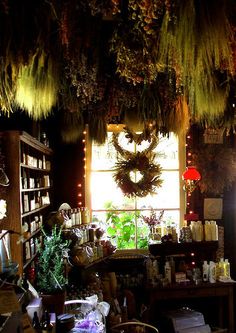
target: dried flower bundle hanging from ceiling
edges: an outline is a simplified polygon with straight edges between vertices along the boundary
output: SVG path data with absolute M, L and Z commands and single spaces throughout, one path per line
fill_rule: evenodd
M 217 117 L 222 116 L 225 109 L 228 96 L 229 86 L 228 79 L 226 77 L 224 86 L 219 87 L 221 83 L 217 82 L 216 71 L 225 71 L 228 77 L 234 72 L 231 44 L 233 40 L 232 32 L 225 11 L 222 1 L 206 2 L 185 0 L 178 3 L 172 13 L 166 11 L 160 34 L 160 42 L 158 56 L 158 61 L 162 64 L 166 64 L 174 68 L 178 74 L 180 81 L 188 98 L 189 108 L 192 118 L 198 121 L 207 120 L 210 124 L 215 121 Z
M 43 51 L 37 50 L 36 54 L 31 58 L 28 65 L 22 65 L 19 71 L 16 87 L 16 92 L 15 101 L 16 105 L 27 112 L 29 116 L 36 120 L 40 119 L 45 118 L 51 113 L 53 106 L 55 106 L 57 101 L 57 96 L 59 84 L 58 72 L 50 56 L 46 55 Z
M 80 111 L 74 111 L 72 112 L 64 111 L 62 115 L 62 119 L 61 121 L 63 125 L 61 127 L 61 133 L 62 141 L 66 143 L 74 143 L 78 141 L 82 137 L 84 129 L 84 123 L 82 115 Z
M 25 109 L 28 114 L 36 119 L 47 117 L 55 103 L 69 112 L 80 109 L 84 122 L 90 121 L 94 139 L 104 139 L 105 122 L 127 119 L 132 122 L 133 110 L 137 110 L 138 121 L 155 123 L 157 131 L 164 133 L 172 131 L 178 134 L 184 132 L 190 117 L 192 123 L 196 122 L 206 126 L 235 126 L 235 120 L 228 110 L 232 98 L 231 89 L 236 70 L 235 9 L 231 1 L 174 0 L 159 0 L 155 1 L 87 0 L 22 2 L 0 0 L 1 19 L 0 24 L 0 50 L 1 68 L 0 107 L 3 112 L 12 112 L 15 105 Z M 36 71 L 36 77 L 30 74 L 33 64 L 33 57 L 38 49 L 45 50 L 45 65 Z M 66 106 L 66 98 L 60 92 L 71 90 L 75 96 L 74 102 Z M 29 100 L 21 100 L 19 91 L 24 87 L 28 89 Z M 100 126 L 96 129 L 94 118 L 99 119 Z M 41 93 L 41 102 L 34 97 Z M 74 123 L 73 131 L 77 126 L 77 116 Z M 69 85 L 69 89 L 64 89 L 63 84 Z M 115 90 L 110 89 L 115 81 Z M 124 92 L 124 80 L 125 82 L 126 98 Z M 183 115 L 184 121 L 180 122 Z M 17 83 L 17 94 L 15 98 Z

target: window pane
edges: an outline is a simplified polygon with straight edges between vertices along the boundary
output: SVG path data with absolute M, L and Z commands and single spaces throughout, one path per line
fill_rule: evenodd
M 122 192 L 120 188 L 118 188 L 112 176 L 112 172 L 92 172 L 91 177 L 91 185 L 92 201 L 92 209 L 94 210 L 105 209 L 105 203 L 112 201 L 113 205 L 116 209 L 134 209 L 135 206 L 134 199 L 125 197 Z
M 92 144 L 92 161 L 91 166 L 92 170 L 109 170 L 114 167 L 114 166 L 116 159 L 117 153 L 114 147 L 110 141 L 112 133 L 108 133 L 108 138 L 105 144 L 103 145 L 99 145 L 95 143 Z
M 160 164 L 163 169 L 178 169 L 179 167 L 178 145 L 178 139 L 174 134 L 170 134 L 169 138 L 167 137 L 160 137 L 160 140 L 158 145 L 155 149 L 154 151 L 158 153 L 155 159 L 155 162 Z
M 130 198 L 124 195 L 120 188 L 116 184 L 113 178 L 113 173 L 117 160 L 121 155 L 116 150 L 112 141 L 112 133 L 109 131 L 107 142 L 103 145 L 92 144 L 92 154 L 90 179 L 91 189 L 90 187 L 91 198 L 92 218 L 93 222 L 97 222 L 104 227 L 107 236 L 118 249 L 144 249 L 148 247 L 148 236 L 150 231 L 148 226 L 144 221 L 142 216 L 149 216 L 151 209 L 155 209 L 158 215 L 161 210 L 164 210 L 162 231 L 166 230 L 165 227 L 176 225 L 178 228 L 180 221 L 180 202 L 179 179 L 179 165 L 178 140 L 175 135 L 160 138 L 158 145 L 155 149 L 157 155 L 154 163 L 160 164 L 162 168 L 160 177 L 163 181 L 162 186 L 156 189 L 156 193 L 142 198 L 138 197 L 134 197 Z M 138 146 L 134 142 L 130 143 L 123 132 L 118 135 L 118 144 L 124 152 L 127 151 L 137 152 L 148 148 L 151 143 L 145 140 Z M 136 176 L 131 175 L 131 179 L 139 179 L 141 173 L 135 172 Z
M 108 131 L 108 137 L 104 145 L 99 145 L 95 143 L 92 144 L 92 161 L 91 166 L 92 170 L 111 170 L 115 165 L 118 156 L 120 156 L 116 150 L 112 142 L 112 133 Z M 134 151 L 134 143 L 130 144 L 126 137 L 124 133 L 120 133 L 118 137 L 118 142 L 122 149 L 130 151 Z
M 149 195 L 143 198 L 137 198 L 137 208 L 139 209 L 150 208 L 158 209 L 158 208 L 162 209 L 169 208 L 179 208 L 180 204 L 179 191 L 179 172 L 177 171 L 162 171 L 161 178 L 163 181 L 161 188 L 157 188 L 157 194 L 151 195 Z

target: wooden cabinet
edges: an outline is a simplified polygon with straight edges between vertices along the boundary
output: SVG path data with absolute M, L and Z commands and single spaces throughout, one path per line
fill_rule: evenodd
M 52 165 L 52 150 L 48 147 L 25 132 L 15 131 L 6 131 L 2 133 L 6 158 L 6 169 L 10 182 L 7 193 L 7 222 L 4 227 L 13 231 L 11 238 L 11 246 L 12 260 L 19 264 L 19 273 L 22 274 L 23 272 L 34 259 L 37 253 L 36 243 L 41 240 L 40 226 L 42 225 L 45 217 L 48 213 L 50 208 L 52 197 L 51 171 Z M 20 237 L 23 233 L 24 237 Z
M 157 312 L 163 310 L 166 303 L 173 305 L 173 301 L 179 301 L 179 307 L 184 306 L 182 305 L 189 306 L 191 300 L 199 300 L 198 306 L 210 306 L 208 310 L 212 310 L 213 306 L 215 306 L 215 313 L 212 319 L 215 325 L 219 325 L 219 327 L 226 327 L 228 328 L 227 332 L 231 333 L 235 332 L 234 327 L 234 282 L 222 283 L 218 282 L 216 283 L 202 283 L 198 285 L 191 284 L 184 286 L 173 285 L 163 288 L 146 288 L 145 292 L 150 308 L 150 313 L 151 321 L 154 322 L 157 320 Z

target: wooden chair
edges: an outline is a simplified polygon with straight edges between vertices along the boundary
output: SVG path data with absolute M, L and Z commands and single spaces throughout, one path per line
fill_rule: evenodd
M 110 328 L 110 333 L 152 333 L 154 332 L 159 333 L 159 330 L 155 327 L 149 324 L 143 322 L 137 321 L 130 321 L 118 324 L 117 324 Z

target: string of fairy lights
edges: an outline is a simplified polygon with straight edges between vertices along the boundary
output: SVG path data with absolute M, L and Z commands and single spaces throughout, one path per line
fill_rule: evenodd
M 192 141 L 192 137 L 190 133 L 188 133 L 186 137 L 186 163 L 187 167 L 192 165 L 192 155 L 191 151 Z M 186 191 L 186 213 L 188 213 L 190 214 L 194 212 L 190 209 L 191 205 L 191 194 L 193 194 L 189 191 Z
M 83 166 L 84 171 L 83 178 L 77 185 L 78 189 L 78 195 L 77 193 L 78 199 L 78 207 L 83 207 L 84 205 L 83 191 L 84 187 L 83 184 L 85 183 L 86 173 L 86 133 L 87 135 L 86 129 L 83 133 L 84 136 L 82 140 L 83 147 L 83 151 L 84 155 L 83 160 L 84 165 Z

